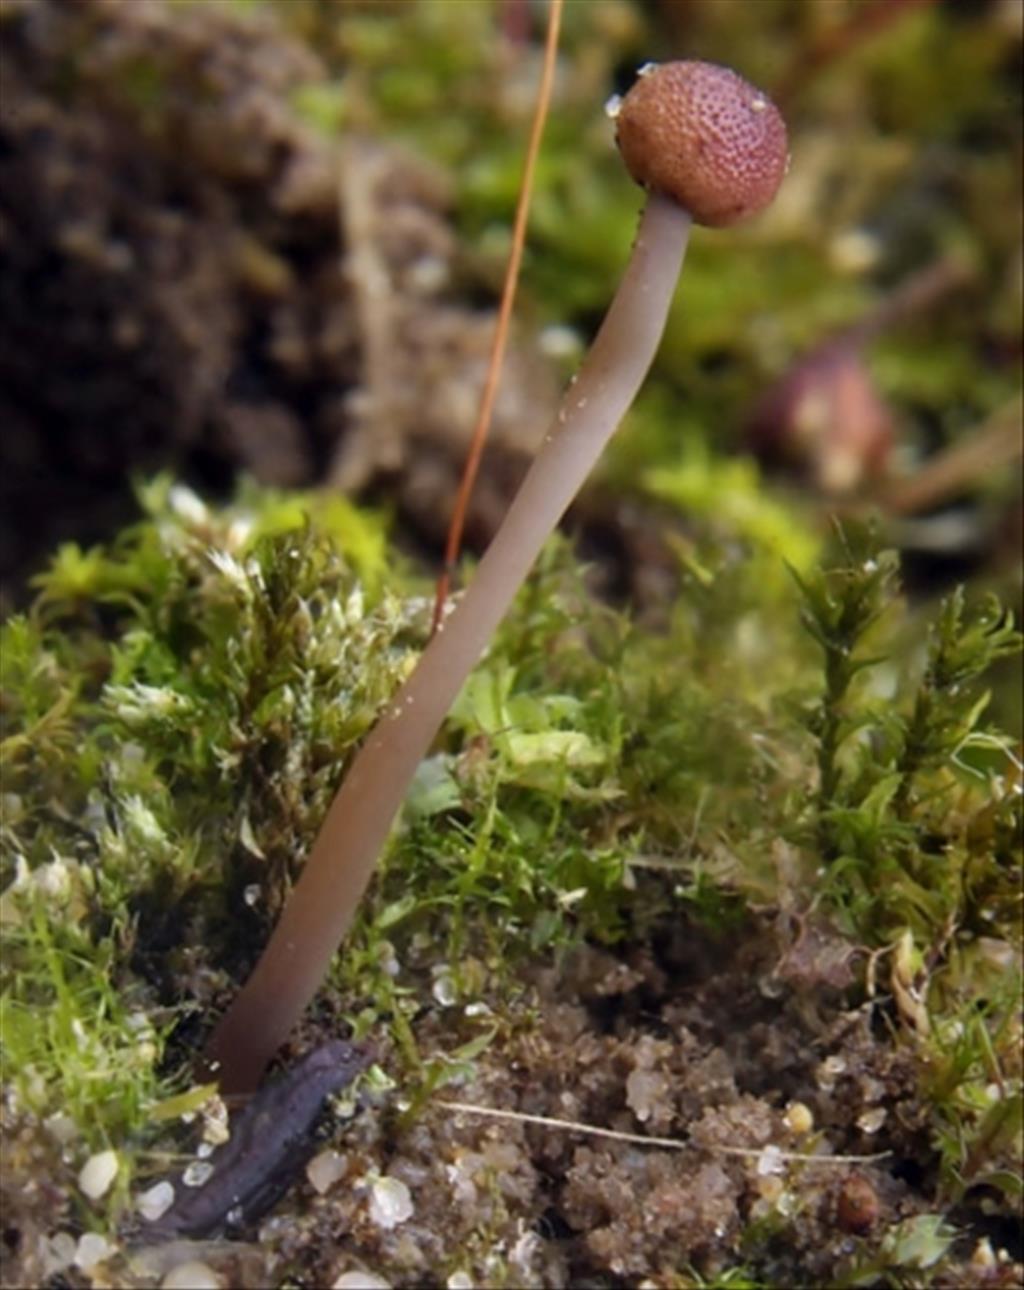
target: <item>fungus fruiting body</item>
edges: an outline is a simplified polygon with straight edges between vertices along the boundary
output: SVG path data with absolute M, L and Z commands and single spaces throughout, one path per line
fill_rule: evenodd
M 747 430 L 752 446 L 764 459 L 806 468 L 814 483 L 826 493 L 836 495 L 852 492 L 867 479 L 883 475 L 894 438 L 893 412 L 876 386 L 863 356 L 855 344 L 841 340 L 820 346 L 801 360 L 758 402 Z
M 767 97 L 728 68 L 697 61 L 681 61 L 660 65 L 648 64 L 622 102 L 617 115 L 617 140 L 625 165 L 634 179 L 648 190 L 663 193 L 688 210 L 696 223 L 714 227 L 725 226 L 761 210 L 773 199 L 788 165 L 787 135 L 783 119 Z
M 630 261 L 604 321 L 476 575 L 361 748 L 333 802 L 301 874 L 260 961 L 213 1035 L 205 1060 L 226 1092 L 250 1090 L 318 987 L 349 924 L 413 776 L 451 704 L 539 554 L 637 393 L 660 342 L 693 221 L 720 227 L 757 211 L 771 201 L 786 168 L 786 134 L 781 118 L 765 96 L 726 68 L 686 61 L 645 68 L 618 112 L 618 142 L 628 170 L 648 191 Z
M 746 432 L 752 450 L 765 460 L 802 469 L 823 492 L 835 495 L 853 492 L 867 482 L 883 479 L 889 471 L 897 424 L 893 411 L 874 381 L 864 350 L 868 344 L 893 325 L 921 316 L 949 293 L 970 283 L 971 271 L 962 259 L 947 256 L 917 272 L 886 295 L 866 316 L 803 354 L 761 398 L 750 417 Z

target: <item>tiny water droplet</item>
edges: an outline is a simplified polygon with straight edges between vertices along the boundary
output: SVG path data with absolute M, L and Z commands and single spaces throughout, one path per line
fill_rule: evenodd
M 614 94 L 607 99 L 604 106 L 604 110 L 607 117 L 612 120 L 616 120 L 620 113 L 622 104 L 622 98 L 619 94 Z

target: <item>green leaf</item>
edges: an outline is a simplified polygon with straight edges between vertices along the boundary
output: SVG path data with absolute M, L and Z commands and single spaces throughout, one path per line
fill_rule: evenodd
M 575 731 L 549 731 L 544 733 L 512 733 L 507 736 L 506 744 L 509 757 L 513 765 L 524 768 L 539 764 L 555 762 L 574 768 L 592 767 L 603 764 L 607 754 L 584 733 Z
M 924 1214 L 905 1220 L 885 1234 L 882 1243 L 882 1249 L 889 1263 L 896 1266 L 924 1269 L 934 1266 L 948 1251 L 956 1236 L 956 1232 L 947 1225 L 943 1216 L 935 1214 Z

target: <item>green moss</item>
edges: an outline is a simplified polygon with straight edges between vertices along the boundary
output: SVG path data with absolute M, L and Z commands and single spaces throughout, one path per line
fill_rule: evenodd
M 804 624 L 822 649 L 825 675 L 822 698 L 808 710 L 808 726 L 818 745 L 817 841 L 828 869 L 824 886 L 846 910 L 859 932 L 883 939 L 908 924 L 927 942 L 939 937 L 951 923 L 981 932 L 974 880 L 984 868 L 986 899 L 1005 905 L 1018 856 L 1012 838 L 1020 832 L 1022 803 L 1012 781 L 1018 767 L 1011 740 L 981 723 L 990 696 L 976 685 L 998 657 L 1019 652 L 1022 643 L 1010 617 L 991 599 L 967 613 L 962 589 L 945 599 L 929 637 L 923 671 L 916 680 L 896 682 L 896 694 L 880 692 L 872 682 L 891 659 L 885 651 L 885 621 L 897 614 L 898 566 L 894 553 L 878 553 L 869 534 L 842 535 L 838 560 L 802 583 Z
M 858 531 L 838 536 L 820 565 L 796 521 L 787 534 L 743 468 L 714 474 L 714 487 L 687 467 L 665 494 L 687 502 L 694 535 L 680 550 L 681 594 L 661 631 L 649 632 L 593 598 L 567 543 L 553 541 L 458 701 L 420 774 L 322 1002 L 364 1035 L 391 1029 L 412 1117 L 437 1086 L 469 1074 L 522 991 L 521 967 L 584 941 L 638 945 L 684 918 L 712 933 L 752 929 L 751 908 L 796 910 L 838 930 L 887 963 L 898 1021 L 914 1035 L 935 1114 L 930 1129 L 950 1198 L 983 1184 L 1013 1196 L 1020 1105 L 1012 1061 L 1020 983 L 995 966 L 1016 952 L 1020 815 L 1011 745 L 983 721 L 984 671 L 1020 643 L 1003 611 L 952 595 L 927 633 L 899 597 L 897 561 Z M 143 1144 L 162 1131 L 161 1101 L 185 1085 L 196 1038 L 252 964 L 353 751 L 423 644 L 428 600 L 401 566 L 385 576 L 381 521 L 348 508 L 250 489 L 221 512 L 162 479 L 140 491 L 149 516 L 106 549 L 58 552 L 28 613 L 4 626 L 4 1075 L 31 1116 L 71 1115 L 89 1146 L 113 1144 L 124 1154 L 117 1208 Z M 463 1028 L 453 1052 L 420 1052 L 411 1020 L 426 1004 L 486 998 L 490 1010 Z M 874 1251 L 863 1267 L 901 1267 L 913 1260 L 901 1245 Z M 800 578 L 768 575 L 782 548 L 802 563 Z M 701 488 L 719 500 L 702 511 Z

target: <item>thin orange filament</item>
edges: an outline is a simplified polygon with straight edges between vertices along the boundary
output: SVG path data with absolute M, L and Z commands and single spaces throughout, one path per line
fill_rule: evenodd
M 479 409 L 462 474 L 447 538 L 443 566 L 437 582 L 431 632 L 435 634 L 442 619 L 461 545 L 468 505 L 476 479 L 493 412 L 520 271 L 537 160 L 544 128 L 549 110 L 555 69 L 563 0 L 551 0 L 549 11 L 542 70 L 517 202 L 510 253 L 505 274 L 497 322 Z

